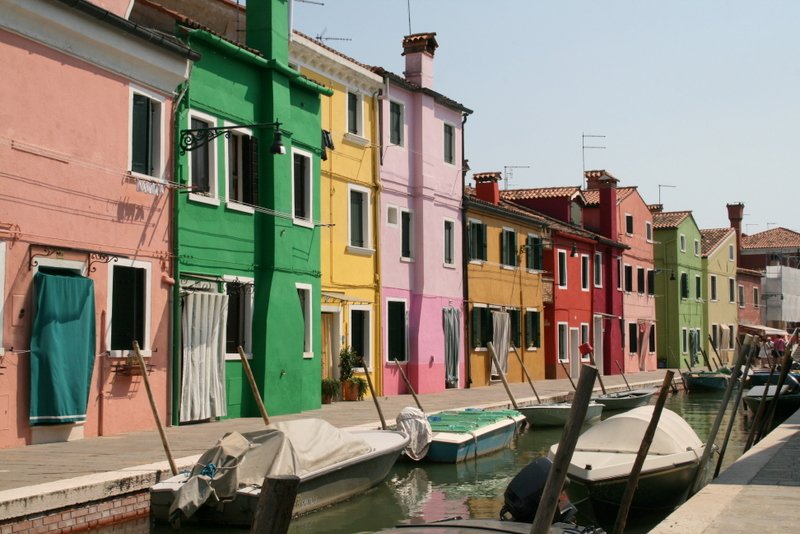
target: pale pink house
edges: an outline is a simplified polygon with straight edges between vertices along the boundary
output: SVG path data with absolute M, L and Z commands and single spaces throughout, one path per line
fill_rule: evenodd
M 657 367 L 656 350 L 656 313 L 655 276 L 669 276 L 670 273 L 657 273 L 654 267 L 653 244 L 653 215 L 635 187 L 617 187 L 618 180 L 605 170 L 590 170 L 585 173 L 587 188 L 584 194 L 587 202 L 584 223 L 587 228 L 600 228 L 603 215 L 616 217 L 616 235 L 607 237 L 618 241 L 627 246 L 617 261 L 616 271 L 620 273 L 616 288 L 610 288 L 622 293 L 622 315 L 607 319 L 619 321 L 621 325 L 624 368 L 625 372 L 653 371 Z M 615 206 L 602 206 L 601 189 L 614 190 L 616 199 Z M 612 369 L 613 374 L 619 369 Z
M 374 70 L 384 77 L 384 92 L 381 103 L 382 143 L 380 214 L 380 269 L 383 358 L 383 393 L 390 394 L 405 392 L 406 388 L 393 360 L 397 360 L 404 368 L 414 389 L 424 393 L 465 386 L 462 236 L 461 204 L 463 183 L 463 124 L 471 110 L 433 90 L 433 58 L 437 44 L 434 33 L 407 35 L 403 41 L 405 64 L 404 78 L 379 68 Z
M 139 342 L 151 369 L 149 376 L 161 415 L 168 418 L 171 288 L 171 205 L 173 105 L 194 54 L 182 44 L 132 24 L 125 19 L 132 3 L 126 0 L 79 1 L 6 0 L 0 13 L 0 62 L 3 66 L 3 81 L 0 85 L 0 316 L 0 448 L 155 428 L 142 378 L 133 373 L 126 360 L 133 338 Z

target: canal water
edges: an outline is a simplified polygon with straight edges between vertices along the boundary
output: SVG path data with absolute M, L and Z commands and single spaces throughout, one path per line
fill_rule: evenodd
M 497 518 L 503 503 L 503 493 L 510 480 L 526 465 L 540 456 L 545 456 L 550 446 L 559 440 L 562 430 L 536 429 L 522 433 L 515 439 L 512 448 L 481 458 L 456 465 L 442 464 L 423 464 L 400 461 L 393 469 L 386 482 L 366 494 L 335 506 L 293 520 L 289 532 L 294 534 L 375 532 L 404 521 L 438 520 L 458 516 L 465 518 Z M 721 393 L 681 393 L 668 397 L 666 407 L 682 416 L 705 442 L 716 416 L 721 400 Z M 723 464 L 723 470 L 741 455 L 750 422 L 739 409 Z M 625 533 L 646 532 L 664 518 L 665 514 L 660 516 L 630 516 Z M 587 503 L 577 503 L 580 523 L 604 526 L 609 532 L 612 525 L 597 518 Z M 180 532 L 191 533 L 221 532 L 228 529 L 218 527 L 186 525 Z M 138 522 L 139 528 L 129 522 L 126 532 L 147 532 L 147 523 Z M 728 424 L 727 413 L 716 441 L 720 444 Z M 158 525 L 152 531 L 161 534 L 173 532 L 168 526 Z M 717 454 L 712 456 L 712 464 L 716 466 Z

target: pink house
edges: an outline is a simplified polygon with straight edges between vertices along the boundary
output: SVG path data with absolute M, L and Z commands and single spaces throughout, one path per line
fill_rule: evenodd
M 171 276 L 171 206 L 170 199 L 173 105 L 194 54 L 181 44 L 126 21 L 130 1 L 60 2 L 36 0 L 8 0 L 0 13 L 0 60 L 5 80 L 0 86 L 0 228 L 0 448 L 155 428 L 142 378 L 126 358 L 135 339 L 150 367 L 149 376 L 162 417 L 167 416 Z
M 375 70 L 384 78 L 385 87 L 380 109 L 382 129 L 381 136 L 382 153 L 380 212 L 380 268 L 384 394 L 397 394 L 406 390 L 394 360 L 401 362 L 416 392 L 433 392 L 465 385 L 462 234 L 461 202 L 463 189 L 463 125 L 470 110 L 433 90 L 433 58 L 437 44 L 434 33 L 407 35 L 403 41 L 405 61 L 405 78 L 379 68 Z

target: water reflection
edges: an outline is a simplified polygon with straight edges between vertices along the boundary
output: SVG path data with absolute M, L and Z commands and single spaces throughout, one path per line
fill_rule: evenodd
M 457 516 L 476 518 L 497 518 L 503 503 L 503 492 L 513 476 L 526 465 L 538 457 L 546 455 L 549 447 L 561 438 L 561 429 L 535 429 L 519 436 L 511 448 L 483 458 L 475 459 L 457 465 L 399 462 L 393 469 L 388 480 L 366 494 L 335 506 L 295 519 L 290 528 L 290 532 L 296 534 L 304 533 L 349 534 L 356 532 L 372 532 L 393 526 L 402 521 L 428 521 Z M 686 419 L 702 440 L 706 441 L 723 396 L 719 393 L 679 393 L 668 398 L 666 406 Z M 723 466 L 723 470 L 740 456 L 749 430 L 748 421 L 741 409 L 737 413 Z M 629 517 L 626 533 L 646 532 L 663 517 Z M 597 519 L 587 503 L 576 503 L 580 511 L 579 520 L 584 524 L 601 524 L 609 530 L 612 525 Z M 226 530 L 212 527 L 188 526 L 181 530 L 186 533 L 220 531 Z M 730 418 L 730 408 L 723 419 L 716 443 L 720 444 Z M 171 532 L 170 527 L 158 526 L 155 532 L 164 533 Z M 713 455 L 711 462 L 715 465 L 717 456 Z M 604 418 L 614 414 L 604 412 Z

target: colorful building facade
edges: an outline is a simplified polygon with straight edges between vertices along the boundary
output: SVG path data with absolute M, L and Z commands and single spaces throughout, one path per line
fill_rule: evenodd
M 721 363 L 732 364 L 735 360 L 736 341 L 738 333 L 737 324 L 739 314 L 736 257 L 736 236 L 733 228 L 722 228 L 718 229 L 701 229 L 702 260 L 705 282 L 703 289 L 703 298 L 706 308 L 704 320 L 704 329 L 708 334 L 703 343 L 708 357 L 716 356 Z

